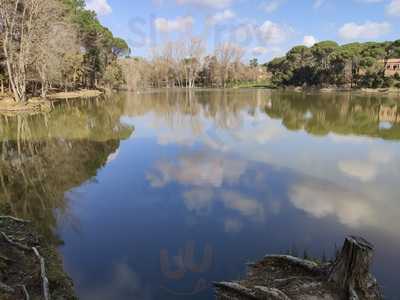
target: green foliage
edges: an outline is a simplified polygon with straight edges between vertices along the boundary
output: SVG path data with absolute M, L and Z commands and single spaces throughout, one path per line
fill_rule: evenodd
M 285 57 L 275 59 L 267 64 L 268 70 L 273 74 L 272 81 L 275 85 L 282 86 L 288 85 L 299 86 L 315 86 L 344 85 L 366 87 L 391 87 L 394 83 L 393 79 L 385 76 L 385 60 L 391 58 L 400 58 L 400 40 L 392 42 L 387 42 L 379 43 L 375 42 L 361 43 L 352 43 L 340 46 L 335 41 L 322 41 L 309 48 L 305 46 L 297 46 L 293 48 L 287 53 Z
M 114 61 L 107 66 L 104 73 L 104 82 L 111 88 L 115 87 L 123 83 L 123 74 L 121 66 L 115 61 Z
M 84 50 L 83 68 L 82 69 L 84 73 L 82 77 L 86 81 L 82 84 L 86 86 L 94 86 L 100 83 L 104 83 L 109 84 L 111 77 L 115 75 L 112 70 L 115 69 L 115 62 L 118 57 L 130 55 L 130 49 L 125 40 L 113 36 L 112 32 L 101 24 L 98 19 L 95 12 L 91 11 L 85 9 L 85 4 L 83 0 L 61 0 L 66 4 L 71 20 L 79 30 L 79 37 L 81 45 Z

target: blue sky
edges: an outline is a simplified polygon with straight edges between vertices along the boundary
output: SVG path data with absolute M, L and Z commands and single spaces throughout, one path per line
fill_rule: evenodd
M 111 29 L 114 34 L 128 40 L 135 56 L 148 56 L 151 48 L 166 41 L 194 36 L 203 38 L 207 44 L 208 51 L 212 52 L 216 45 L 227 42 L 237 44 L 246 50 L 246 58 L 257 57 L 261 62 L 283 54 L 294 45 L 304 44 L 309 46 L 318 41 L 330 39 L 342 44 L 355 41 L 386 40 L 400 39 L 400 0 L 151 0 L 147 1 L 127 0 L 86 0 L 87 7 L 96 11 L 102 23 Z

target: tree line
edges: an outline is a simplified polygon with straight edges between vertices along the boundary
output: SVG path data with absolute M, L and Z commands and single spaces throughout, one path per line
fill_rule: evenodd
M 213 53 L 207 55 L 205 47 L 204 41 L 195 37 L 186 39 L 168 42 L 153 49 L 149 59 L 138 57 L 120 59 L 119 62 L 122 68 L 125 82 L 129 90 L 134 90 L 140 88 L 152 88 L 174 87 L 183 88 L 206 87 L 220 87 L 222 88 L 231 87 L 244 82 L 254 82 L 266 80 L 266 70 L 264 66 L 259 65 L 257 59 L 253 59 L 249 64 L 243 62 L 245 50 L 238 46 L 228 43 L 224 43 L 217 46 Z
M 293 48 L 283 57 L 277 58 L 266 64 L 267 68 L 272 74 L 272 82 L 278 86 L 338 86 L 361 87 L 377 88 L 395 86 L 400 87 L 399 82 L 400 78 L 398 74 L 393 76 L 387 76 L 386 71 L 388 59 L 395 58 L 400 58 L 400 39 L 393 42 L 377 42 L 355 43 L 340 45 L 333 41 L 325 41 L 318 43 L 311 47 L 301 46 L 297 46 Z
M 86 9 L 84 0 L 0 0 L 0 73 L 1 93 L 7 88 L 17 102 L 25 101 L 32 96 L 46 97 L 49 90 L 65 90 L 98 86 L 104 84 L 115 75 L 115 67 L 117 63 L 117 58 L 129 54 L 130 50 L 126 42 L 116 37 L 106 28 L 100 24 L 95 13 Z

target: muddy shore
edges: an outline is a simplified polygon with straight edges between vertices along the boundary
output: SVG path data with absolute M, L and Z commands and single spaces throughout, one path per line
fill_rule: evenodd
M 39 234 L 33 223 L 11 217 L 0 215 L 0 300 L 29 299 L 79 299 L 75 296 L 72 282 L 63 269 L 63 263 L 57 251 L 57 246 L 49 241 Z

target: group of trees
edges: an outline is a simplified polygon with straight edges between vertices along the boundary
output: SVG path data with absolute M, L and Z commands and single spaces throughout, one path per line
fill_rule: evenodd
M 16 101 L 25 101 L 29 96 L 40 95 L 45 98 L 49 88 L 64 89 L 82 87 L 94 87 L 101 84 L 105 84 L 114 76 L 118 76 L 113 69 L 118 57 L 129 54 L 129 47 L 125 41 L 116 37 L 106 28 L 101 25 L 94 12 L 85 9 L 85 4 L 83 0 L 0 0 L 0 79 L 3 93 L 7 86 Z
M 264 67 L 258 65 L 257 60 L 253 60 L 250 64 L 243 64 L 244 51 L 242 48 L 228 43 L 222 44 L 216 48 L 213 54 L 207 56 L 204 42 L 197 38 L 191 38 L 186 40 L 180 40 L 166 43 L 161 46 L 154 49 L 150 59 L 138 58 L 132 58 L 120 59 L 119 62 L 122 67 L 128 89 L 132 89 L 152 87 L 184 87 L 188 88 L 199 87 L 229 87 L 241 82 L 248 81 L 254 82 L 263 79 L 266 75 L 266 71 Z
M 336 42 L 330 41 L 326 41 L 318 43 L 311 47 L 301 46 L 297 46 L 293 48 L 283 57 L 274 59 L 267 64 L 268 69 L 272 74 L 273 83 L 277 85 L 310 86 L 324 86 L 333 85 L 340 86 L 347 85 L 353 87 L 369 87 L 374 88 L 391 86 L 400 79 L 398 75 L 391 77 L 385 75 L 387 60 L 391 58 L 400 58 L 400 40 L 392 42 L 383 42 L 353 43 L 340 46 Z

